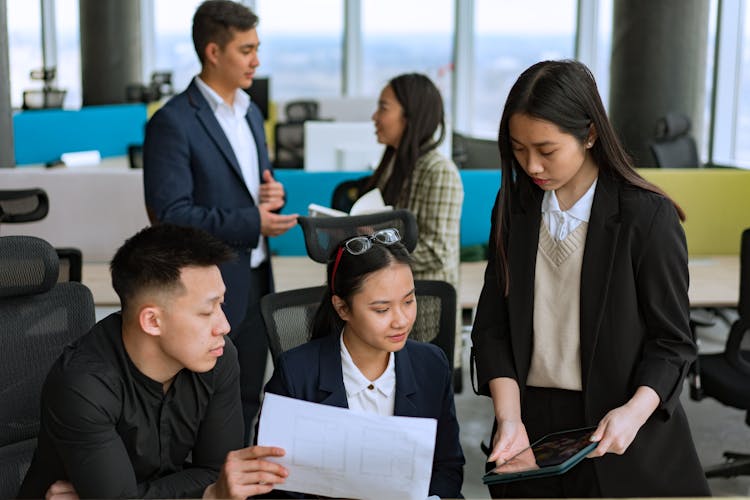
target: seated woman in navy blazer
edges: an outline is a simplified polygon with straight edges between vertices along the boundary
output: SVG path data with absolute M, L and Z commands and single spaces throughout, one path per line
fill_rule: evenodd
M 408 252 L 400 242 L 397 229 L 383 229 L 370 236 L 360 236 L 341 242 L 327 267 L 328 284 L 326 293 L 316 313 L 311 341 L 281 354 L 274 373 L 265 390 L 272 393 L 318 403 L 384 415 L 437 418 L 437 435 L 429 494 L 447 498 L 461 497 L 464 458 L 459 441 L 459 428 L 455 412 L 450 370 L 446 356 L 441 349 L 433 345 L 408 339 L 417 311 L 414 282 Z

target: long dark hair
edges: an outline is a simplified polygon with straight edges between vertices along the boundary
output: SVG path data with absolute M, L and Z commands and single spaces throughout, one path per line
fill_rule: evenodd
M 494 237 L 499 267 L 499 277 L 504 284 L 505 294 L 509 293 L 509 277 L 506 234 L 510 219 L 511 192 L 528 192 L 538 189 L 515 159 L 510 138 L 509 122 L 512 116 L 519 113 L 556 124 L 562 132 L 570 134 L 583 144 L 593 126 L 597 134 L 597 139 L 589 151 L 594 162 L 601 171 L 606 171 L 634 186 L 668 197 L 661 189 L 641 177 L 634 169 L 632 160 L 621 144 L 607 116 L 592 73 L 583 63 L 571 60 L 557 61 L 542 61 L 531 66 L 521 74 L 511 89 L 504 108 L 499 128 L 498 143 L 501 160 L 502 181 L 496 208 Z M 686 220 L 682 209 L 672 201 L 681 220 Z
M 339 333 L 344 326 L 344 322 L 333 307 L 332 298 L 334 291 L 350 308 L 352 298 L 361 288 L 364 281 L 370 274 L 385 268 L 395 263 L 411 266 L 411 258 L 405 247 L 399 242 L 388 245 L 373 242 L 372 246 L 364 253 L 357 255 L 350 254 L 345 248 L 336 267 L 335 260 L 340 244 L 327 263 L 327 282 L 326 291 L 317 310 L 314 318 L 311 338 L 315 339 Z M 335 278 L 331 279 L 334 267 L 336 268 Z
M 379 164 L 371 178 L 368 189 L 371 189 L 378 185 L 384 175 L 391 160 L 395 158 L 392 170 L 383 190 L 383 199 L 388 205 L 403 206 L 408 200 L 414 168 L 419 157 L 438 146 L 445 137 L 445 124 L 443 102 L 439 90 L 427 76 L 417 73 L 401 74 L 387 83 L 393 90 L 397 100 L 403 109 L 406 125 L 398 147 L 387 146 Z M 439 128 L 439 135 L 437 139 L 433 138 Z

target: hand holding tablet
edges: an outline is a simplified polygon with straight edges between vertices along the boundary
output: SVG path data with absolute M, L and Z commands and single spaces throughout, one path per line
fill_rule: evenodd
M 598 442 L 593 442 L 589 439 L 597 427 L 588 427 L 549 434 L 535 442 L 529 447 L 522 450 L 487 474 L 483 478 L 484 484 L 493 484 L 514 481 L 528 478 L 541 477 L 562 474 L 578 463 L 589 453 L 596 448 Z

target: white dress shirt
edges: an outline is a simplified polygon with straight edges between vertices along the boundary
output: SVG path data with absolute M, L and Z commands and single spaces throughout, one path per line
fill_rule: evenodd
M 542 216 L 551 236 L 558 241 L 562 241 L 582 223 L 589 221 L 597 180 L 595 180 L 585 194 L 568 210 L 563 211 L 560 207 L 555 191 L 545 191 L 542 203 Z
M 347 397 L 348 407 L 352 410 L 377 414 L 383 416 L 393 416 L 395 404 L 395 386 L 396 382 L 395 371 L 395 353 L 389 353 L 389 361 L 385 370 L 377 380 L 371 381 L 365 377 L 353 361 L 350 354 L 343 341 L 343 335 L 340 335 L 340 345 L 343 379 Z
M 246 116 L 250 103 L 250 96 L 240 88 L 236 90 L 232 107 L 228 105 L 215 91 L 197 75 L 195 81 L 198 88 L 208 103 L 228 140 L 238 162 L 246 186 L 257 206 L 259 202 L 260 176 L 257 146 Z M 256 268 L 267 259 L 264 237 L 260 234 L 257 246 L 251 253 L 251 267 Z

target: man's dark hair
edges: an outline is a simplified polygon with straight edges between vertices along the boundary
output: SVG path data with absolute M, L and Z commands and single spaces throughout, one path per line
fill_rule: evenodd
M 143 291 L 147 289 L 179 290 L 182 286 L 180 278 L 181 270 L 186 267 L 207 267 L 224 263 L 234 259 L 235 255 L 231 248 L 210 234 L 197 228 L 176 226 L 171 224 L 159 224 L 143 229 L 127 240 L 117 251 L 110 264 L 110 268 L 113 288 L 119 297 L 124 312 L 129 303 Z
M 201 63 L 204 64 L 205 48 L 211 41 L 223 49 L 231 40 L 235 32 L 244 32 L 255 28 L 258 23 L 258 17 L 247 7 L 237 2 L 230 0 L 207 0 L 202 3 L 196 11 L 193 18 L 192 35 L 194 46 Z

